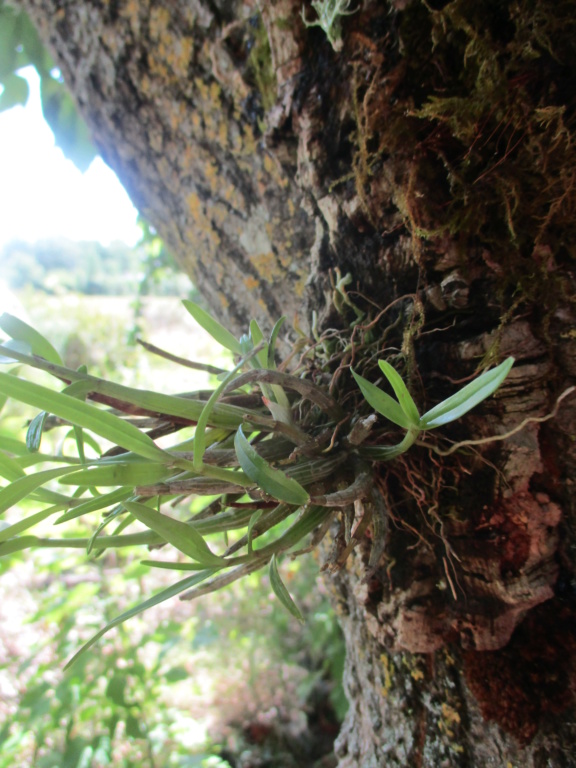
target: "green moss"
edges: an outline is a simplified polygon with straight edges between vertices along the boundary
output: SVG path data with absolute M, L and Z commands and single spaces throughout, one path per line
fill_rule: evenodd
M 417 0 L 398 15 L 400 41 L 399 63 L 390 71 L 388 61 L 379 51 L 365 58 L 354 70 L 354 104 L 357 129 L 354 164 L 357 192 L 374 227 L 385 226 L 391 187 L 395 204 L 416 243 L 416 258 L 428 242 L 432 250 L 439 237 L 448 236 L 458 243 L 465 264 L 471 252 L 485 253 L 509 296 L 523 294 L 530 300 L 557 293 L 557 271 L 576 257 L 576 94 L 571 73 L 576 56 L 574 5 L 567 0 L 489 0 L 483 3 L 454 0 L 438 11 Z M 394 159 L 395 178 L 386 178 L 388 157 Z M 384 94 L 381 82 L 393 83 Z
M 254 80 L 257 89 L 260 93 L 264 110 L 267 111 L 274 105 L 277 95 L 277 80 L 275 71 L 273 65 L 270 46 L 266 30 L 261 18 L 259 16 L 257 25 L 254 31 L 253 42 L 248 58 L 248 66 Z

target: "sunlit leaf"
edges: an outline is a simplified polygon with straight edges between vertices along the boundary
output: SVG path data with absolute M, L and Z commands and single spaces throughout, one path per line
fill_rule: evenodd
M 203 538 L 192 526 L 165 515 L 137 502 L 125 502 L 124 506 L 134 517 L 163 538 L 174 547 L 202 565 L 209 566 L 215 566 L 225 564 L 223 558 L 213 554 Z
M 52 507 L 40 511 L 0 530 L 0 544 L 19 535 L 21 533 L 46 519 L 57 512 L 61 510 L 61 507 Z
M 12 482 L 13 481 L 26 476 L 26 474 L 18 462 L 14 459 L 8 456 L 1 451 L 0 452 L 0 476 L 1 476 Z
M 66 466 L 34 473 L 15 480 L 9 485 L 0 491 L 0 513 L 4 512 L 28 496 L 47 482 L 60 477 L 72 471 L 76 471 L 76 467 Z
M 276 557 L 274 554 L 270 560 L 269 571 L 270 584 L 274 592 L 284 607 L 296 618 L 303 623 L 304 619 L 303 616 L 290 595 L 280 576 L 277 565 Z
M 166 461 L 167 455 L 157 447 L 151 439 L 135 427 L 114 415 L 62 393 L 56 392 L 40 385 L 0 372 L 0 392 L 34 407 L 45 410 L 73 423 L 88 429 L 115 444 L 151 459 Z
M 126 500 L 132 495 L 132 489 L 120 488 L 109 493 L 100 495 L 80 504 L 79 504 L 56 520 L 55 525 L 61 524 L 70 520 L 75 519 L 85 514 L 103 509 Z
M 265 492 L 276 499 L 300 506 L 306 503 L 309 499 L 309 494 L 298 482 L 288 476 L 282 471 L 272 467 L 267 461 L 258 454 L 245 437 L 241 427 L 239 427 L 234 442 L 236 453 L 241 467 L 248 477 L 252 480 Z
M 411 425 L 411 421 L 397 401 L 373 384 L 352 370 L 352 373 L 364 397 L 374 410 L 398 426 L 408 429 Z
M 221 345 L 236 354 L 242 355 L 242 349 L 239 341 L 233 335 L 208 313 L 197 304 L 188 300 L 183 300 L 183 305 L 201 327 Z
M 37 331 L 26 323 L 18 318 L 8 313 L 4 313 L 0 318 L 0 328 L 13 339 L 28 344 L 32 353 L 58 365 L 63 365 L 60 355 L 49 341 Z
M 423 415 L 420 420 L 420 429 L 431 429 L 446 424 L 459 418 L 495 392 L 505 379 L 510 371 L 514 363 L 514 358 L 510 357 L 495 368 L 483 373 L 456 393 L 433 408 Z
M 126 486 L 133 487 L 137 485 L 154 484 L 174 474 L 174 470 L 164 464 L 153 462 L 130 462 L 109 464 L 92 468 L 79 470 L 70 476 L 61 479 L 61 483 L 69 485 L 86 486 Z

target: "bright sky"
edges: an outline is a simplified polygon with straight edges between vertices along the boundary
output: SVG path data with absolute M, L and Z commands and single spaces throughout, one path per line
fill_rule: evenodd
M 121 240 L 132 246 L 140 239 L 140 232 L 136 224 L 137 213 L 128 196 L 115 175 L 100 158 L 96 158 L 84 175 L 65 157 L 61 150 L 55 147 L 53 134 L 43 118 L 40 104 L 39 79 L 32 67 L 22 71 L 29 81 L 30 97 L 25 107 L 16 107 L 0 114 L 0 249 L 8 240 L 17 239 L 33 242 L 43 238 L 62 237 L 74 240 L 96 240 L 106 245 L 115 240 Z

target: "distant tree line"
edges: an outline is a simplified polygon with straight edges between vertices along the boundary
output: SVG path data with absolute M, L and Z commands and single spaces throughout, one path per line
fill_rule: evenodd
M 31 289 L 53 295 L 70 292 L 92 295 L 184 295 L 189 293 L 191 287 L 189 279 L 177 270 L 170 256 L 163 247 L 150 248 L 152 238 L 145 233 L 142 243 L 133 248 L 121 242 L 115 242 L 107 246 L 95 241 L 78 242 L 65 239 L 48 239 L 35 242 L 13 241 L 3 247 L 0 253 L 0 278 L 14 290 Z

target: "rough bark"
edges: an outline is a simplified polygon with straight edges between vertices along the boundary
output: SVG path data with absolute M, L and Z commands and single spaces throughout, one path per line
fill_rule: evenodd
M 569 2 L 365 2 L 357 13 L 344 19 L 343 50 L 335 53 L 320 30 L 303 27 L 300 0 L 262 3 L 179 0 L 165 5 L 139 0 L 22 0 L 57 59 L 103 155 L 128 188 L 137 206 L 156 226 L 216 312 L 240 332 L 254 315 L 268 328 L 283 313 L 304 327 L 343 329 L 357 319 L 337 288 L 339 276 L 352 275 L 349 299 L 372 318 L 389 351 L 403 358 L 421 406 L 437 403 L 482 360 L 513 354 L 518 362 L 498 398 L 444 433 L 456 442 L 506 434 L 526 419 L 532 420 L 504 442 L 487 442 L 441 456 L 449 444 L 430 441 L 405 460 L 374 470 L 379 503 L 387 508 L 388 528 L 380 560 L 369 567 L 370 540 L 364 540 L 342 570 L 327 577 L 346 637 L 348 656 L 345 680 L 351 706 L 336 747 L 340 766 L 576 766 L 573 754 L 575 669 L 574 601 L 576 397 L 564 394 L 576 377 L 574 321 L 575 106 L 571 77 L 576 55 L 571 29 L 574 6 Z

